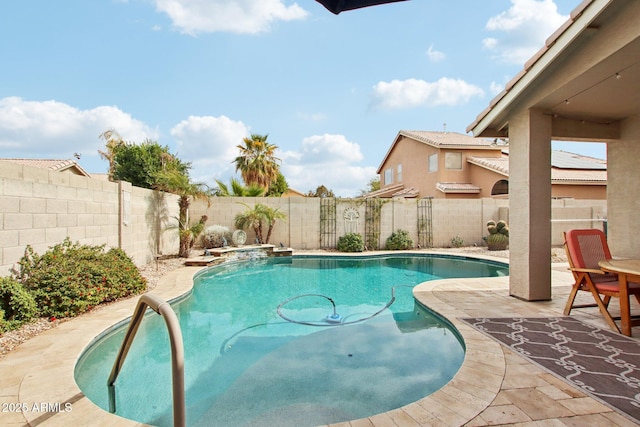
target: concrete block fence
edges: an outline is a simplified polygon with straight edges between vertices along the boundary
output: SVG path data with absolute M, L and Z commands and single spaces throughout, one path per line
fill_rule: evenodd
M 63 241 L 66 237 L 84 244 L 123 248 L 139 266 L 149 262 L 158 254 L 172 253 L 177 246 L 177 233 L 164 232 L 163 228 L 178 211 L 177 197 L 135 187 L 125 181 L 117 183 L 75 175 L 71 173 L 52 171 L 0 161 L 0 276 L 8 275 L 15 264 L 23 255 L 27 245 L 31 245 L 37 253 L 43 253 L 50 247 Z
M 23 255 L 26 246 L 31 245 L 39 254 L 68 237 L 74 242 L 123 248 L 139 266 L 153 261 L 156 256 L 177 254 L 178 248 L 177 230 L 167 230 L 171 223 L 175 225 L 178 212 L 178 196 L 135 187 L 125 182 L 111 182 L 0 161 L 0 276 L 8 275 L 10 270 Z M 300 249 L 321 249 L 321 199 L 297 197 L 284 198 L 211 198 L 210 206 L 200 201 L 193 203 L 190 212 L 191 221 L 197 221 L 201 215 L 208 215 L 207 225 L 219 224 L 234 229 L 234 217 L 259 202 L 278 209 L 288 217 L 275 225 L 270 243 Z M 454 237 L 460 237 L 466 245 L 483 245 L 482 237 L 487 234 L 485 225 L 488 220 L 508 219 L 508 199 L 433 199 L 431 207 L 432 246 L 449 247 Z M 602 227 L 606 214 L 606 201 L 559 199 L 552 202 L 553 245 L 562 245 L 562 231 L 571 228 Z M 397 229 L 408 231 L 414 242 L 418 243 L 418 200 L 397 198 L 383 200 L 381 204 L 379 246 L 383 248 L 387 238 Z M 349 231 L 365 234 L 366 202 L 362 199 L 336 199 L 335 240 Z M 252 243 L 256 236 L 248 229 L 248 243 Z

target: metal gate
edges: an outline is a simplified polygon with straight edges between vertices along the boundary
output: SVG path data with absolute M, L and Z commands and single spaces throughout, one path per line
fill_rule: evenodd
M 320 198 L 320 249 L 332 249 L 336 248 L 336 225 L 337 221 L 336 214 L 336 198 Z
M 417 209 L 418 209 L 417 215 L 418 221 L 417 227 L 418 231 L 418 247 L 423 248 L 429 248 L 433 246 L 432 214 L 432 202 L 433 198 L 425 198 L 423 199 L 418 199 Z
M 382 201 L 378 198 L 366 198 L 365 213 L 365 250 L 378 250 L 380 247 L 380 231 L 381 215 Z

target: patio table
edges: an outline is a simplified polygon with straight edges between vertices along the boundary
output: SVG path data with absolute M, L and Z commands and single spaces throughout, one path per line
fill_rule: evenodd
M 640 283 L 640 259 L 612 259 L 599 262 L 599 267 L 604 271 L 617 274 L 620 288 L 620 309 L 621 333 L 627 336 L 632 336 L 631 326 L 640 325 L 640 317 L 632 317 L 630 311 L 630 305 L 629 282 Z

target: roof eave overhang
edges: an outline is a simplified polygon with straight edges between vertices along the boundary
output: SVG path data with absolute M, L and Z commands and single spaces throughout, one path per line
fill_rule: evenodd
M 563 32 L 551 45 L 546 47 L 546 51 L 537 59 L 538 53 L 530 61 L 531 65 L 520 72 L 521 76 L 512 87 L 498 95 L 488 108 L 483 111 L 475 121 L 467 127 L 466 131 L 471 133 L 476 137 L 508 137 L 508 120 L 506 112 L 527 90 L 532 83 L 564 52 L 566 48 L 584 32 L 589 29 L 590 23 L 614 0 L 593 0 L 586 8 L 580 11 L 580 15 Z
M 508 178 L 509 174 L 505 171 L 501 169 L 495 168 L 477 161 L 471 158 L 467 158 L 467 163 L 469 163 L 477 166 L 490 171 L 498 174 Z
M 393 142 L 387 151 L 380 164 L 376 171 L 377 174 L 381 174 L 382 169 L 396 144 L 400 141 L 400 137 L 405 135 L 400 131 L 399 131 L 396 136 Z

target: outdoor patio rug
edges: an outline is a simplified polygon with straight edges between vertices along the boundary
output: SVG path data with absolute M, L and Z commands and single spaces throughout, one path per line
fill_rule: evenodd
M 569 317 L 553 317 L 551 318 L 467 318 L 462 320 L 531 361 L 629 418 L 640 425 L 640 341 L 589 325 Z

